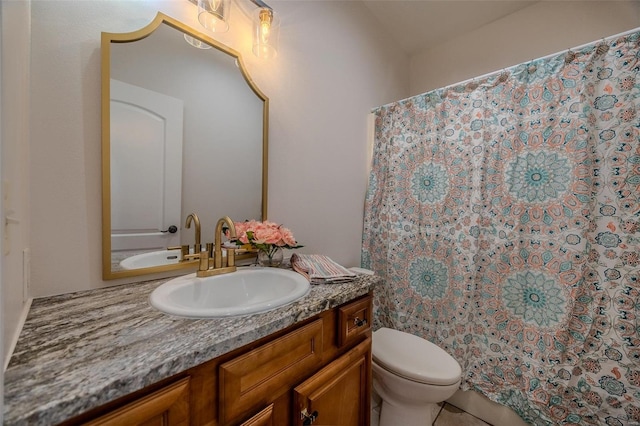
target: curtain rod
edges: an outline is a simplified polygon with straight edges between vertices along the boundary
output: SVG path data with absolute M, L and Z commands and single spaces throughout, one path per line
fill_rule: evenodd
M 445 90 L 453 87 L 463 85 L 478 80 L 480 80 L 509 71 L 528 62 L 523 62 L 518 64 L 464 80 L 459 82 L 447 85 L 440 88 L 432 89 L 424 93 L 413 95 L 409 97 L 374 108 L 372 112 L 389 105 L 405 101 L 414 97 L 436 90 Z M 594 44 L 598 41 L 593 41 L 579 46 L 544 56 L 534 60 L 544 60 L 563 54 L 574 51 L 579 50 Z M 640 32 L 640 27 L 617 34 L 602 38 L 601 41 L 605 42 L 632 34 L 636 32 Z

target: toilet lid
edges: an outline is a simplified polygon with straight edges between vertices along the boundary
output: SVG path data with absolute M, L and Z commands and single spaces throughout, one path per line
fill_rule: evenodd
M 391 372 L 411 380 L 427 384 L 440 385 L 448 385 L 456 383 L 461 378 L 461 368 L 457 361 L 441 348 L 426 340 L 411 334 L 387 328 L 381 328 L 373 333 L 372 355 L 375 362 L 382 367 Z

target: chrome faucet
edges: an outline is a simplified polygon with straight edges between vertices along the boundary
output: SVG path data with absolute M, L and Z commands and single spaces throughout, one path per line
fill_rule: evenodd
M 218 220 L 215 230 L 214 237 L 213 265 L 210 266 L 208 249 L 200 251 L 200 259 L 199 268 L 196 274 L 199 277 L 204 277 L 228 273 L 236 271 L 235 260 L 235 249 L 231 248 L 226 249 L 227 253 L 226 260 L 222 257 L 222 227 L 226 224 L 229 230 L 229 235 L 230 239 L 236 239 L 236 231 L 233 221 L 227 216 Z

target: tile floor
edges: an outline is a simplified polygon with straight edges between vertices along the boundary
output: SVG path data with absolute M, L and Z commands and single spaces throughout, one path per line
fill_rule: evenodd
M 491 426 L 491 425 L 467 413 L 448 403 L 440 403 L 437 408 L 437 414 L 434 413 L 435 421 L 430 425 L 423 425 L 426 426 Z M 375 398 L 372 402 L 372 411 L 371 426 L 378 426 L 379 409 Z M 396 425 L 399 426 L 410 426 L 408 425 Z
M 444 403 L 432 426 L 490 426 L 489 424 L 467 413 L 448 403 Z

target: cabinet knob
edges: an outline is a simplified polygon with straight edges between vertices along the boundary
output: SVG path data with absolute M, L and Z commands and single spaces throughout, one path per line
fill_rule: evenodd
M 367 324 L 367 320 L 365 319 L 361 319 L 357 317 L 355 318 L 354 319 L 354 324 L 356 327 L 360 327 L 365 325 Z
M 318 415 L 319 415 L 317 411 L 313 411 L 310 415 L 308 412 L 306 408 L 300 413 L 301 415 L 301 420 L 303 420 L 303 425 L 305 426 L 310 425 L 317 419 Z

